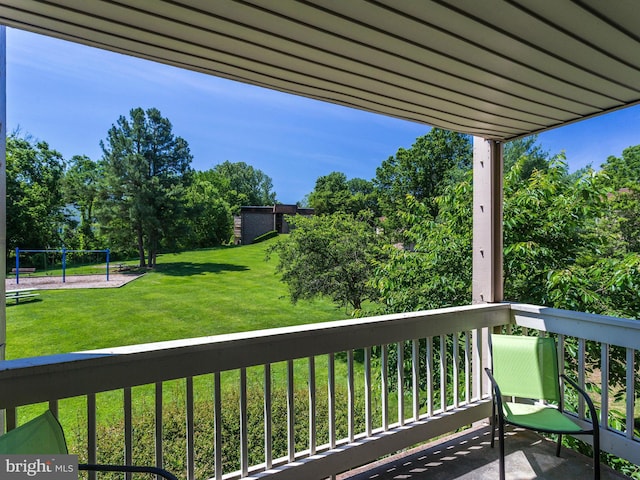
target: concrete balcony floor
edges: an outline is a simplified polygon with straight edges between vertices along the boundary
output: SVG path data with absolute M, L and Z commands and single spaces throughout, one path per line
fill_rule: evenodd
M 339 480 L 492 480 L 499 479 L 498 454 L 498 444 L 496 439 L 495 449 L 490 447 L 490 427 L 482 426 L 411 450 L 338 476 Z M 593 479 L 592 459 L 574 452 L 566 448 L 562 449 L 560 458 L 555 456 L 555 443 L 541 437 L 535 433 L 520 429 L 509 429 L 505 440 L 506 460 L 506 478 L 516 480 L 553 479 L 570 480 L 577 479 L 584 480 Z M 625 479 L 630 478 L 601 465 L 601 480 Z

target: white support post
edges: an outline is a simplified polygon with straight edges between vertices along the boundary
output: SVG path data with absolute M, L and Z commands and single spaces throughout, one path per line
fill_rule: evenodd
M 500 143 L 474 136 L 473 147 L 473 209 L 472 304 L 499 302 L 503 300 L 503 236 L 502 231 L 503 149 Z M 489 382 L 484 373 L 484 367 L 490 366 L 489 345 L 489 329 L 473 330 L 474 358 L 473 373 L 474 397 L 482 398 L 491 391 Z
M 6 138 L 7 134 L 6 123 L 6 89 L 7 81 L 6 58 L 6 26 L 0 26 L 0 281 L 0 298 L 0 360 L 5 360 L 6 334 L 6 304 L 5 289 L 6 267 Z
M 503 300 L 503 254 L 502 219 L 502 145 L 496 142 L 478 137 L 474 137 L 473 150 L 473 264 L 472 285 L 472 304 L 499 302 Z

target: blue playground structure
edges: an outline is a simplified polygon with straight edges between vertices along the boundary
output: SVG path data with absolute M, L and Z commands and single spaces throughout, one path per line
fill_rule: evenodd
M 43 249 L 41 250 L 25 249 L 16 248 L 16 259 L 15 270 L 16 284 L 19 284 L 20 270 L 20 253 L 62 253 L 62 282 L 65 283 L 66 279 L 66 263 L 67 253 L 106 253 L 106 280 L 109 281 L 109 271 L 110 251 L 109 249 L 103 250 L 75 250 L 63 248 L 61 249 Z

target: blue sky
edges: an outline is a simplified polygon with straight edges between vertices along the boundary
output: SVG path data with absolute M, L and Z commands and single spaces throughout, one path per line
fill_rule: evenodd
M 18 127 L 35 138 L 46 141 L 66 158 L 82 153 L 97 161 L 102 154 L 99 144 L 112 124 L 135 107 L 155 107 L 172 122 L 174 134 L 185 138 L 190 145 L 194 169 L 205 170 L 225 161 L 245 162 L 261 170 L 272 178 L 279 202 L 296 203 L 312 190 L 316 179 L 333 171 L 342 171 L 349 178 L 357 177 L 373 179 L 377 166 L 401 147 L 409 148 L 417 137 L 428 132 L 427 126 L 272 91 L 8 28 L 7 33 L 7 121 L 9 133 Z M 625 110 L 541 134 L 538 139 L 544 150 L 554 154 L 565 151 L 571 170 L 590 164 L 597 168 L 610 155 L 620 156 L 623 149 L 640 143 L 640 106 Z

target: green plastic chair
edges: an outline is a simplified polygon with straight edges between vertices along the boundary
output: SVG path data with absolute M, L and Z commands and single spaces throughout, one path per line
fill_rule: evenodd
M 559 375 L 556 343 L 552 337 L 530 337 L 493 334 L 491 337 L 493 370 L 485 369 L 493 387 L 493 410 L 491 419 L 492 437 L 490 446 L 494 446 L 495 431 L 497 425 L 500 451 L 500 480 L 505 480 L 504 426 L 507 424 L 540 432 L 558 434 L 556 455 L 560 456 L 562 434 L 579 435 L 593 435 L 593 443 L 594 479 L 600 480 L 600 459 L 598 418 L 593 403 L 588 395 L 573 381 L 565 375 Z M 563 401 L 561 393 L 561 382 L 566 382 L 579 392 L 587 404 L 590 412 L 592 428 L 584 429 L 563 412 Z M 518 401 L 504 401 L 503 396 L 512 397 Z M 545 404 L 540 404 L 539 400 L 543 400 Z
M 0 454 L 69 454 L 63 430 L 59 422 L 49 409 L 42 414 L 22 425 L 0 436 Z M 160 476 L 168 480 L 178 480 L 173 474 L 163 469 L 150 466 L 138 466 L 91 464 L 79 464 L 77 469 L 94 471 L 113 472 L 148 473 Z

